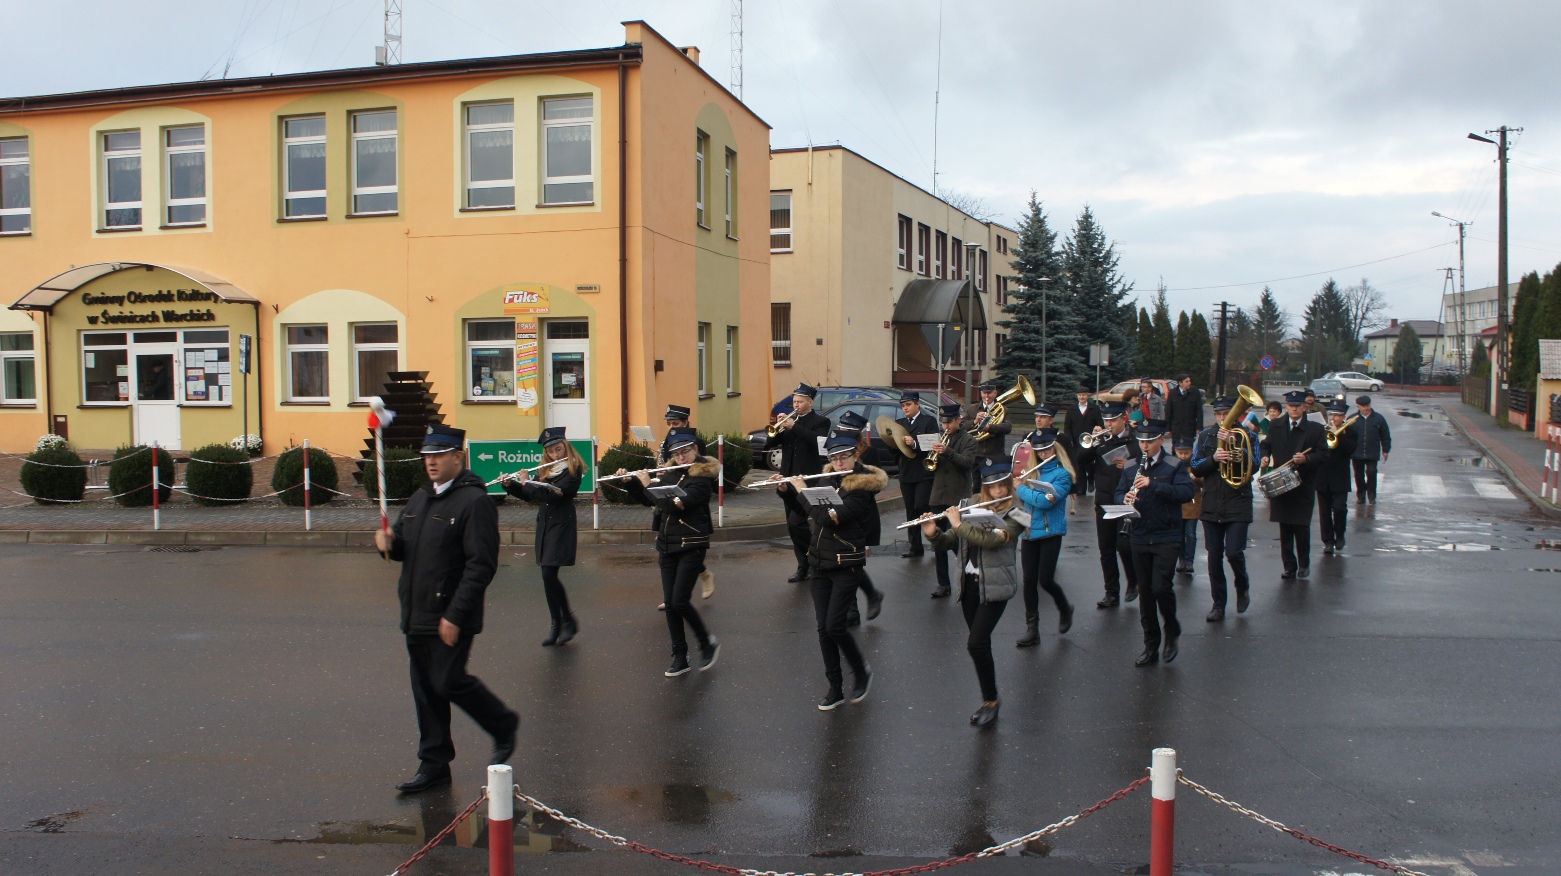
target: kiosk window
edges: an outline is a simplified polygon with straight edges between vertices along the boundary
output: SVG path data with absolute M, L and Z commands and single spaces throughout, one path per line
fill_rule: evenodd
M 233 378 L 228 330 L 190 330 L 183 332 L 184 401 L 188 404 L 207 404 L 216 405 L 233 404 Z
M 83 383 L 83 404 L 115 404 L 128 402 L 130 398 L 130 380 L 128 352 L 126 348 L 127 334 L 120 333 L 88 333 L 82 335 Z
M 513 399 L 515 395 L 515 321 L 511 319 L 468 321 L 466 325 L 468 376 L 467 397 L 471 399 Z

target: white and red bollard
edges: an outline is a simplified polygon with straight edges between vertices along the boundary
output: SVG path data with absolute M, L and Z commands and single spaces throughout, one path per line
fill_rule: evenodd
M 513 842 L 515 797 L 512 766 L 503 764 L 488 766 L 488 828 L 489 876 L 514 876 L 514 853 Z
M 312 530 L 311 485 L 310 458 L 310 451 L 309 440 L 305 439 L 302 444 L 303 464 L 303 494 L 306 531 Z
M 159 457 L 158 442 L 154 441 L 151 450 L 152 456 L 151 473 L 152 505 L 154 520 L 154 530 L 160 530 L 160 508 L 159 467 L 158 463 Z
M 717 438 L 718 450 L 718 506 L 717 527 L 724 527 L 724 434 L 718 434 Z
M 1153 751 L 1150 779 L 1152 803 L 1150 876 L 1172 876 L 1174 839 L 1174 811 L 1177 781 L 1176 751 L 1170 748 L 1158 748 Z
M 599 447 L 598 438 L 592 435 L 592 481 L 593 485 L 592 502 L 593 530 L 600 530 L 599 506 L 601 493 L 599 485 L 600 472 L 599 467 Z
M 1561 475 L 1561 439 L 1561 431 L 1552 425 L 1547 427 L 1547 437 L 1544 455 L 1544 466 L 1542 474 L 1540 494 L 1541 499 L 1550 498 L 1553 504 L 1561 502 L 1561 495 L 1557 494 L 1556 486 L 1561 486 L 1561 480 L 1557 480 L 1557 475 Z

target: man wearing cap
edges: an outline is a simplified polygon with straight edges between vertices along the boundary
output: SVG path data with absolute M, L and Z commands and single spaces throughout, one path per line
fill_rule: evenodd
M 1132 522 L 1130 540 L 1133 559 L 1141 589 L 1140 616 L 1145 648 L 1134 663 L 1141 667 L 1176 659 L 1181 628 L 1176 616 L 1176 601 L 1173 585 L 1175 563 L 1181 548 L 1183 530 L 1182 505 L 1192 499 L 1194 490 L 1187 464 L 1164 448 L 1167 423 L 1161 419 L 1147 419 L 1135 433 L 1143 456 L 1125 469 L 1115 493 L 1116 503 L 1133 505 L 1139 516 Z
M 1307 393 L 1302 390 L 1292 390 L 1284 394 L 1285 414 L 1270 424 L 1268 435 L 1262 441 L 1262 451 L 1275 467 L 1289 463 L 1299 479 L 1299 486 L 1270 499 L 1270 520 L 1280 524 L 1281 555 L 1283 567 L 1282 579 L 1304 578 L 1309 576 L 1310 525 L 1316 487 L 1317 470 L 1328 455 L 1323 426 L 1307 419 Z
M 854 411 L 848 410 L 842 413 L 826 444 L 826 449 L 835 438 L 849 439 L 857 442 L 857 459 L 864 465 L 868 465 L 873 456 L 870 440 L 866 432 L 867 424 L 865 417 Z M 874 585 L 864 565 L 858 587 L 866 597 L 868 605 L 867 620 L 874 620 L 880 613 L 884 596 Z M 869 548 L 880 545 L 881 540 L 881 522 L 875 509 L 867 529 L 865 543 Z M 861 625 L 861 615 L 854 598 L 847 610 L 847 625 L 853 627 Z M 887 474 L 884 475 L 886 487 Z
M 497 571 L 499 538 L 496 509 L 483 480 L 465 467 L 464 431 L 441 425 L 430 426 L 421 450 L 428 481 L 408 499 L 391 531 L 376 530 L 375 545 L 386 558 L 403 563 L 397 590 L 401 608 L 401 625 L 410 659 L 410 677 L 420 734 L 418 772 L 396 789 L 409 794 L 450 784 L 455 749 L 451 735 L 450 704 L 456 704 L 494 738 L 489 764 L 507 763 L 514 751 L 520 716 L 506 707 L 479 679 L 467 673 L 466 668 L 474 637 L 482 631 L 485 591 Z
M 936 458 L 936 467 L 932 483 L 929 510 L 935 513 L 944 511 L 968 498 L 971 493 L 971 472 L 975 464 L 976 442 L 970 433 L 962 429 L 962 405 L 952 403 L 940 407 L 940 419 L 943 431 L 929 453 L 929 458 Z M 948 549 L 934 549 L 937 588 L 930 595 L 934 598 L 948 597 L 952 592 L 948 568 Z M 940 528 L 948 529 L 947 518 L 939 518 Z
M 1354 430 L 1358 432 L 1358 440 L 1352 456 L 1357 502 L 1375 504 L 1377 489 L 1377 472 L 1378 462 L 1386 463 L 1391 449 L 1391 435 L 1387 420 L 1381 413 L 1373 410 L 1371 396 L 1363 395 L 1356 399 L 1359 420 Z
M 1012 424 L 1005 422 L 990 422 L 999 390 L 998 384 L 994 381 L 986 381 L 979 386 L 980 401 L 969 406 L 965 412 L 965 419 L 972 433 L 987 432 L 985 440 L 978 440 L 976 446 L 977 465 L 972 470 L 978 474 L 981 468 L 1007 457 L 1006 438 L 1012 431 Z
M 691 411 L 689 407 L 669 404 L 665 416 L 668 431 L 661 446 L 658 466 L 669 465 L 672 457 L 670 446 L 673 436 L 681 430 L 693 430 L 690 421 Z M 703 598 L 707 599 L 714 595 L 715 581 L 713 574 L 706 568 L 700 568 L 698 580 Z M 695 433 L 694 437 L 698 456 L 702 458 L 708 455 L 707 443 Z M 665 603 L 658 604 L 658 610 L 665 611 Z M 653 517 L 653 529 L 657 525 Z
M 830 421 L 812 409 L 817 389 L 803 382 L 793 391 L 793 416 L 779 423 L 771 444 L 782 449 L 779 474 L 788 477 L 821 473 L 820 441 L 829 433 Z M 797 569 L 787 583 L 800 583 L 808 580 L 808 556 L 810 537 L 808 512 L 790 485 L 782 484 L 777 489 L 785 508 L 788 533 L 793 545 Z
M 905 429 L 903 456 L 899 461 L 899 478 L 907 522 L 928 513 L 934 475 L 925 468 L 927 452 L 920 450 L 918 436 L 939 432 L 937 420 L 922 408 L 920 392 L 903 390 L 900 401 L 902 416 L 895 421 Z M 901 558 L 919 558 L 924 553 L 921 529 L 917 526 L 906 530 L 908 547 Z
M 1342 551 L 1345 546 L 1349 496 L 1351 492 L 1351 461 L 1359 441 L 1359 421 L 1343 430 L 1348 407 L 1342 400 L 1328 405 L 1329 428 L 1338 435 L 1338 443 L 1328 451 L 1328 455 L 1319 467 L 1317 482 L 1317 499 L 1320 534 L 1325 555 Z
M 1127 578 L 1126 599 L 1130 603 L 1138 597 L 1138 580 L 1127 539 L 1119 535 L 1121 520 L 1106 520 L 1104 506 L 1113 503 L 1115 492 L 1126 466 L 1139 458 L 1140 452 L 1137 442 L 1133 441 L 1127 427 L 1126 406 L 1118 402 L 1102 405 L 1101 414 L 1107 434 L 1088 449 L 1081 451 L 1079 468 L 1089 470 L 1096 488 L 1095 511 L 1098 555 L 1103 574 L 1105 595 L 1097 604 L 1097 608 L 1105 609 L 1117 607 L 1122 600 L 1120 566 Z
M 1193 381 L 1190 375 L 1184 374 L 1178 377 L 1177 386 L 1171 389 L 1165 403 L 1173 441 L 1180 440 L 1191 441 L 1202 428 L 1204 400 L 1202 391 L 1193 387 Z
M 1099 405 L 1094 399 L 1090 388 L 1081 384 L 1075 390 L 1077 405 L 1069 406 L 1064 413 L 1064 421 L 1063 432 L 1073 447 L 1079 447 L 1079 439 L 1083 436 L 1104 428 Z M 1092 479 L 1093 471 L 1081 466 L 1078 477 L 1073 486 L 1073 496 L 1084 496 Z
M 1212 403 L 1216 424 L 1200 432 L 1195 442 L 1191 473 L 1203 479 L 1203 499 L 1200 517 L 1205 538 L 1209 579 L 1213 606 L 1206 617 L 1207 622 L 1223 621 L 1227 599 L 1227 589 L 1224 566 L 1228 561 L 1234 578 L 1238 614 L 1248 608 L 1250 583 L 1244 553 L 1253 516 L 1253 486 L 1250 478 L 1239 488 L 1231 486 L 1219 473 L 1221 463 L 1236 461 L 1222 443 L 1233 441 L 1233 433 L 1222 429 L 1223 418 L 1237 404 L 1234 397 L 1219 397 Z M 1251 470 L 1255 473 L 1260 469 L 1260 435 L 1244 422 L 1235 428 L 1246 430 L 1254 457 Z

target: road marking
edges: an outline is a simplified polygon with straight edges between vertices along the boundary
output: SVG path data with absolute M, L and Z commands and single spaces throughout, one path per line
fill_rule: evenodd
M 1415 495 L 1437 498 L 1447 496 L 1447 489 L 1440 476 L 1430 475 L 1413 475 L 1412 480 Z
M 1481 497 L 1489 499 L 1508 500 L 1517 500 L 1517 496 L 1512 492 L 1508 486 L 1498 480 L 1475 480 L 1471 482 L 1475 490 Z

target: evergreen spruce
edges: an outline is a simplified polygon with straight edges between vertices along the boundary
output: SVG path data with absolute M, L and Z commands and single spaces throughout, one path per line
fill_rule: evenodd
M 1062 247 L 1063 272 L 1084 339 L 1084 361 L 1087 369 L 1087 350 L 1089 345 L 1102 343 L 1110 346 L 1110 364 L 1100 369 L 1102 386 L 1135 376 L 1136 348 L 1132 321 L 1135 316 L 1133 303 L 1127 299 L 1133 286 L 1123 280 L 1118 270 L 1120 259 L 1087 204 L 1076 220 L 1071 236 Z
M 1173 357 L 1173 366 L 1170 370 L 1174 372 L 1172 378 L 1191 371 L 1187 366 L 1187 356 L 1183 348 L 1184 344 L 1190 340 L 1190 320 L 1186 311 L 1180 311 L 1177 320 L 1174 334 L 1175 350 Z
M 1203 316 L 1195 310 L 1191 317 L 1188 330 L 1178 333 L 1177 344 L 1178 356 L 1180 360 L 1179 373 L 1185 373 L 1191 376 L 1195 387 L 1208 388 L 1212 386 L 1212 372 L 1213 344 L 1207 322 Z
M 1531 272 L 1521 278 L 1513 305 L 1513 347 L 1511 352 L 1510 385 L 1531 390 L 1535 389 L 1538 373 L 1538 339 L 1545 336 L 1538 334 L 1538 313 L 1544 286 L 1537 272 Z M 1554 284 L 1557 273 L 1561 273 L 1561 265 L 1557 270 L 1547 274 L 1544 281 Z
M 1349 337 L 1351 323 L 1347 303 L 1341 289 L 1333 279 L 1329 279 L 1314 295 L 1303 315 L 1302 348 L 1308 375 L 1314 378 L 1322 374 L 1348 367 L 1358 348 L 1358 340 Z
M 1061 252 L 1036 194 L 1032 192 L 1026 215 L 1021 218 L 1014 253 L 1015 277 L 1004 312 L 1010 317 L 996 324 L 1007 332 L 1002 354 L 994 364 L 1006 384 L 1020 373 L 1028 376 L 1039 393 L 1044 382 L 1049 398 L 1066 399 L 1088 371 L 1083 356 L 1089 343 L 1081 331 L 1081 322 L 1066 284 Z
M 1156 337 L 1153 326 L 1152 320 L 1147 309 L 1139 308 L 1136 354 L 1135 364 L 1138 370 L 1137 376 L 1148 375 L 1151 369 L 1150 362 L 1159 355 L 1155 343 Z
M 1273 356 L 1278 363 L 1286 359 L 1286 352 L 1282 344 L 1289 329 L 1289 316 L 1279 307 L 1271 290 L 1265 286 L 1260 296 L 1260 301 L 1252 319 L 1253 337 L 1255 351 L 1254 364 L 1264 356 Z
M 1402 325 L 1392 357 L 1392 372 L 1399 377 L 1400 383 L 1417 382 L 1420 369 L 1423 363 L 1423 346 L 1418 334 L 1410 323 L 1406 322 Z
M 1162 281 L 1157 289 L 1151 316 L 1148 343 L 1141 342 L 1139 354 L 1139 366 L 1143 376 L 1166 378 L 1176 376 L 1169 373 L 1176 368 L 1174 331 L 1169 316 L 1165 285 Z

